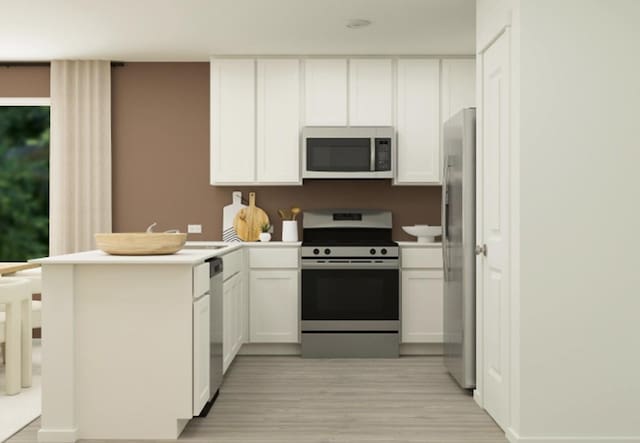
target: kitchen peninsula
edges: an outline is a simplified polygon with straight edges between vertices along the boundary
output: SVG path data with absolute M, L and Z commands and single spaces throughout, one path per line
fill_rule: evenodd
M 111 256 L 98 250 L 36 260 L 43 267 L 43 328 L 46 332 L 43 347 L 42 419 L 39 441 L 72 442 L 78 439 L 175 439 L 193 415 L 194 367 L 194 300 L 209 290 L 208 258 L 231 253 L 242 246 L 236 244 L 214 249 L 184 249 L 173 255 L 149 256 Z

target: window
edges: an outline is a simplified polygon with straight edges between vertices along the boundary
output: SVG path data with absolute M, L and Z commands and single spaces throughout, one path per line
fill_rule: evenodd
M 47 99 L 1 99 L 0 104 L 0 261 L 22 261 L 48 255 L 49 233 L 49 150 L 50 112 Z

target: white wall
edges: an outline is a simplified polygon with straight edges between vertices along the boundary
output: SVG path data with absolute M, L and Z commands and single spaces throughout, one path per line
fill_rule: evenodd
M 521 1 L 520 130 L 520 344 L 519 405 L 511 405 L 520 411 L 515 431 L 527 441 L 556 441 L 560 436 L 570 441 L 586 441 L 585 437 L 601 437 L 590 441 L 610 442 L 624 436 L 640 438 L 640 196 L 640 0 L 525 0 Z

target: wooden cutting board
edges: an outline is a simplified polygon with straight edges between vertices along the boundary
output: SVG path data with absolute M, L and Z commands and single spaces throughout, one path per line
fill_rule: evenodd
M 223 241 L 228 242 L 237 242 L 241 240 L 238 236 L 234 226 L 234 220 L 236 215 L 242 208 L 246 208 L 246 205 L 242 204 L 242 193 L 239 191 L 232 191 L 232 204 L 224 206 L 223 211 L 222 236 Z
M 244 241 L 257 241 L 261 232 L 261 226 L 269 223 L 269 219 L 266 213 L 255 205 L 255 193 L 251 192 L 249 195 L 249 206 L 239 210 L 234 219 L 233 225 L 238 236 L 238 237 Z

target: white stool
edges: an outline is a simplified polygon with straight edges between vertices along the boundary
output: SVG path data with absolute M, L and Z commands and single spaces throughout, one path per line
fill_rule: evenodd
M 24 278 L 29 280 L 31 289 L 30 288 L 31 294 L 42 294 L 42 287 L 41 268 L 36 268 L 15 272 L 17 273 L 9 274 L 9 277 L 15 277 Z M 42 326 L 41 319 L 41 301 L 35 300 L 32 303 L 32 315 L 31 322 L 33 330 Z
M 6 394 L 11 395 L 17 394 L 20 390 L 20 386 L 25 387 L 31 386 L 32 372 L 31 354 L 32 350 L 31 329 L 31 301 L 30 282 L 26 279 L 2 277 L 0 281 L 0 304 L 5 308 L 0 319 L 1 329 L 0 342 L 5 342 L 6 364 Z

